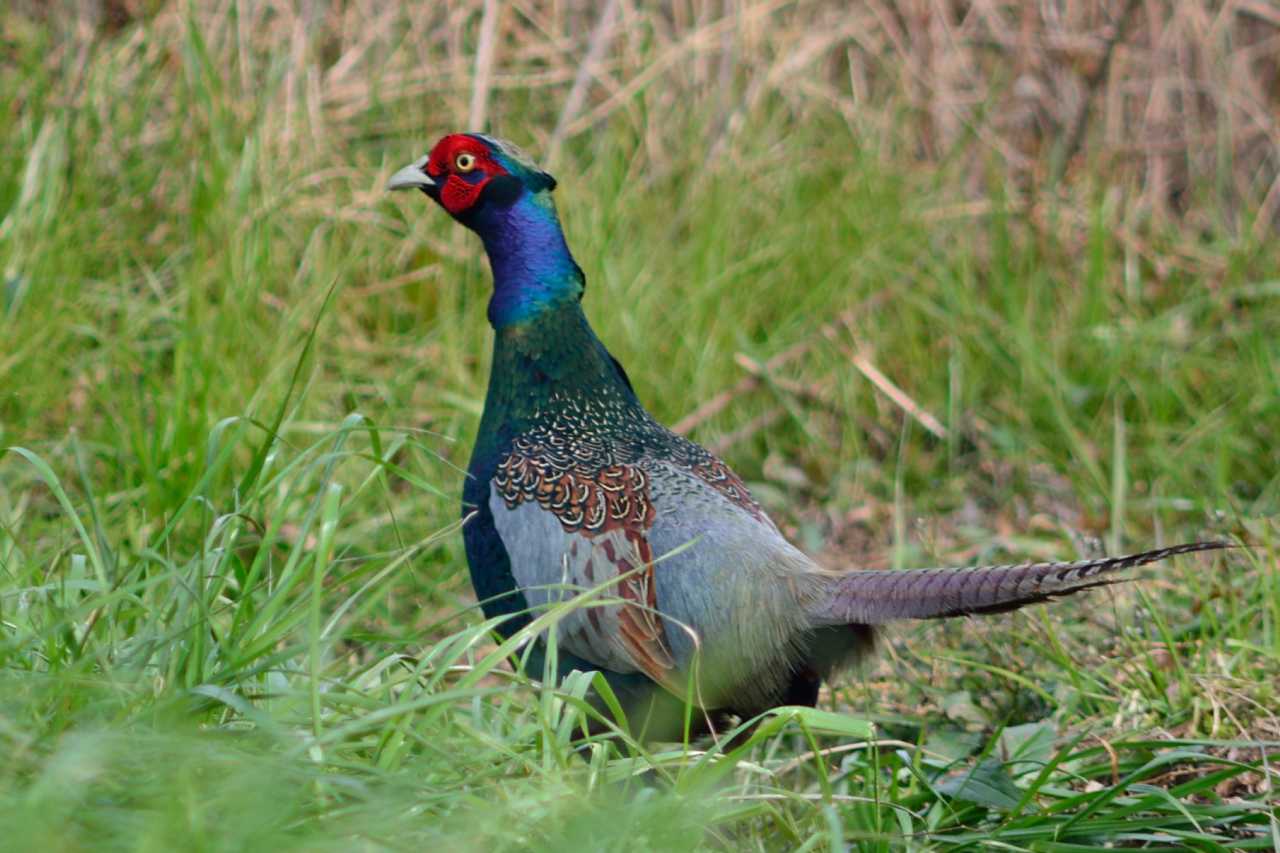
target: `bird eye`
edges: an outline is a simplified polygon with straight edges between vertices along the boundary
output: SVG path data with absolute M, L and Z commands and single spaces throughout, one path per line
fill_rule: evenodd
M 463 173 L 469 172 L 475 168 L 476 162 L 475 156 L 469 153 L 461 153 L 457 155 L 454 163 L 456 170 Z

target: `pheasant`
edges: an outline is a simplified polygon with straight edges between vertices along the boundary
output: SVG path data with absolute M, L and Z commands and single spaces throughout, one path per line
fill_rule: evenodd
M 780 705 L 815 705 L 821 684 L 871 651 L 877 627 L 891 621 L 1001 612 L 1113 582 L 1121 570 L 1184 553 L 1230 547 L 1226 542 L 1196 542 L 1119 557 L 1070 562 L 959 568 L 835 571 L 820 566 L 787 541 L 738 476 L 705 448 L 664 428 L 646 411 L 621 365 L 594 333 L 581 308 L 585 280 L 566 243 L 552 197 L 557 182 L 514 145 L 485 134 L 446 135 L 429 153 L 392 175 L 387 189 L 419 189 L 482 239 L 494 279 L 487 316 L 496 334 L 486 400 L 463 491 L 464 537 L 472 584 L 487 618 L 505 617 L 498 630 L 507 637 L 525 626 L 538 611 L 587 590 L 596 592 L 588 603 L 570 609 L 555 625 L 559 677 L 576 670 L 601 672 L 617 697 L 631 730 L 648 741 L 680 738 L 691 702 L 699 719 L 753 716 Z M 543 673 L 546 643 L 541 638 L 531 655 L 531 672 Z

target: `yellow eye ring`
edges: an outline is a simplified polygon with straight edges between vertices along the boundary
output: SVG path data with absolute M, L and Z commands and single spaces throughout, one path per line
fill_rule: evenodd
M 454 163 L 455 169 L 459 172 L 464 173 L 472 171 L 476 165 L 476 160 L 475 156 L 469 153 L 459 153 L 455 159 Z

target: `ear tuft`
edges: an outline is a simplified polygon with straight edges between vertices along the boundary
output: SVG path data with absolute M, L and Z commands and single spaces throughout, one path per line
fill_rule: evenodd
M 481 133 L 472 133 L 470 135 L 486 144 L 496 153 L 512 162 L 527 176 L 526 183 L 531 191 L 536 192 L 545 190 L 552 191 L 556 188 L 557 183 L 553 176 L 539 168 L 531 157 L 511 142 Z

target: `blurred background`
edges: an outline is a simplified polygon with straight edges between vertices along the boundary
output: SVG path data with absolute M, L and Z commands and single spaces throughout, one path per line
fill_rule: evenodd
M 0 509 L 0 568 L 6 672 L 36 675 L 7 699 L 24 759 L 0 773 L 10 795 L 34 798 L 39 778 L 129 778 L 130 759 L 95 741 L 69 758 L 54 733 L 103 719 L 135 726 L 141 709 L 204 697 L 176 717 L 304 740 L 336 727 L 317 766 L 358 774 L 410 768 L 442 791 L 549 776 L 539 704 L 452 706 L 427 727 L 387 711 L 420 700 L 385 665 L 403 654 L 488 672 L 455 637 L 477 624 L 456 527 L 462 473 L 483 401 L 489 353 L 488 270 L 478 243 L 422 197 L 384 194 L 386 177 L 451 131 L 486 130 L 521 145 L 560 180 L 556 197 L 572 249 L 587 275 L 586 312 L 658 418 L 723 454 L 801 547 L 840 567 L 1077 556 L 1231 534 L 1270 547 L 1280 495 L 1280 7 L 1269 0 L 986 2 L 767 0 L 487 0 L 408 4 L 354 0 L 8 0 L 0 25 L 0 434 Z M 1280 656 L 1280 591 L 1273 550 L 1237 573 L 1208 572 L 1192 561 L 1135 585 L 1024 616 L 902 631 L 882 661 L 826 701 L 879 721 L 904 742 L 923 742 L 920 718 L 952 739 L 936 749 L 966 757 L 994 725 L 1092 725 L 1214 738 L 1279 739 L 1274 676 Z M 272 764 L 292 814 L 334 816 L 348 797 Z M 263 833 L 279 829 L 243 776 L 183 807 L 240 812 Z M 828 831 L 829 818 L 803 804 L 814 778 L 777 781 L 801 817 L 777 818 L 799 845 Z M 704 826 L 707 814 L 635 812 L 590 832 L 635 832 L 641 822 Z M 209 767 L 198 748 L 155 742 L 152 765 Z M 7 827 L 42 845 L 54 830 L 28 809 Z M 95 811 L 70 794 L 58 802 L 92 838 Z M 144 776 L 142 802 L 168 802 L 173 778 Z M 544 795 L 504 788 L 507 805 L 526 814 Z M 465 813 L 465 801 L 443 793 L 426 814 Z

